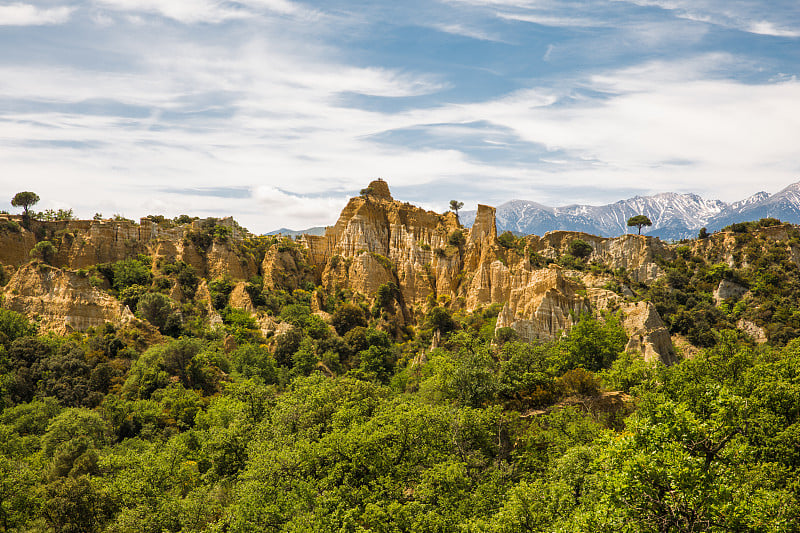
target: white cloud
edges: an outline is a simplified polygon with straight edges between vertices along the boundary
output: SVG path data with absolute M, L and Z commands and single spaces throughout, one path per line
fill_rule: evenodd
M 422 192 L 438 182 L 457 183 L 461 193 L 489 202 L 525 196 L 547 203 L 560 203 L 546 196 L 564 187 L 596 190 L 599 185 L 621 189 L 686 190 L 737 199 L 764 187 L 777 189 L 800 176 L 796 139 L 800 138 L 800 83 L 790 77 L 763 84 L 738 83 L 728 78 L 729 68 L 748 69 L 739 57 L 719 54 L 585 74 L 569 73 L 556 89 L 536 85 L 502 96 L 469 103 L 383 112 L 352 107 L 352 93 L 370 100 L 426 95 L 448 88 L 446 78 L 406 70 L 355 65 L 346 52 L 300 37 L 335 30 L 319 20 L 281 31 L 295 20 L 300 5 L 280 0 L 243 0 L 237 3 L 206 0 L 95 0 L 121 29 L 119 40 L 98 45 L 114 50 L 117 68 L 108 71 L 85 68 L 0 64 L 0 102 L 25 102 L 24 111 L 0 111 L 0 158 L 5 176 L 23 176 L 47 207 L 48 197 L 75 208 L 81 216 L 118 212 L 134 218 L 154 212 L 221 216 L 231 214 L 254 231 L 332 224 L 350 192 L 356 192 L 377 176 L 419 190 L 425 206 L 436 206 L 439 199 Z M 258 16 L 259 10 L 286 15 L 245 44 L 222 37 L 191 42 L 194 27 L 160 36 L 147 28 L 153 13 L 191 24 Z M 516 144 L 532 143 L 552 149 L 551 164 L 526 166 L 514 161 L 478 159 L 456 149 L 469 134 L 480 138 L 473 125 L 482 122 L 502 136 L 484 135 L 500 151 Z M 255 194 L 250 200 L 159 192 L 167 186 L 176 189 L 246 186 Z M 412 130 L 436 140 L 437 149 L 377 143 L 375 138 L 394 130 Z M 625 34 L 623 38 L 656 46 L 671 35 L 689 39 L 672 23 Z M 453 17 L 441 30 L 488 38 L 465 18 Z M 494 8 L 539 8 L 541 2 L 476 2 Z M 554 40 L 545 57 L 558 62 L 569 43 Z M 127 17 L 137 17 L 142 27 L 125 26 Z M 570 198 L 595 203 L 617 198 Z M 79 111 L 93 105 L 103 108 L 95 113 Z M 674 160 L 691 161 L 676 171 Z M 568 22 L 556 16 L 549 24 Z
M 142 72 L 113 75 L 66 69 L 0 68 L 1 97 L 65 103 L 104 99 L 152 110 L 150 117 L 130 118 L 123 112 L 100 115 L 45 112 L 0 115 L 0 155 L 6 175 L 26 175 L 33 190 L 47 191 L 88 217 L 98 210 L 136 217 L 159 209 L 171 217 L 181 213 L 232 214 L 253 231 L 333 224 L 347 194 L 326 191 L 357 191 L 376 176 L 421 190 L 437 181 L 462 182 L 464 191 L 487 202 L 525 196 L 551 203 L 543 189 L 607 187 L 701 192 L 730 201 L 751 194 L 755 188 L 779 188 L 800 176 L 796 141 L 800 136 L 800 82 L 790 78 L 777 83 L 745 84 L 726 79 L 720 71 L 738 58 L 716 54 L 688 61 L 654 62 L 589 76 L 576 85 L 607 96 L 575 98 L 571 90 L 531 88 L 483 102 L 395 112 L 380 112 L 341 107 L 338 95 L 343 91 L 390 95 L 411 94 L 432 84 L 395 71 L 332 65 L 254 44 L 243 50 L 225 51 L 187 46 L 172 49 L 174 58 L 145 62 Z M 388 131 L 413 128 L 426 133 L 429 124 L 472 124 L 482 121 L 509 134 L 502 137 L 543 145 L 557 153 L 558 165 L 526 167 L 512 162 L 482 162 L 454 149 L 418 149 L 374 143 L 373 136 Z M 153 192 L 167 185 L 177 188 L 235 186 L 254 188 L 253 200 L 158 194 L 156 203 Z M 221 114 L 196 121 L 182 112 L 202 112 L 207 104 L 192 105 L 192 95 L 217 94 Z M 436 128 L 436 136 L 452 135 L 455 147 L 464 136 L 462 128 Z M 86 191 L 101 190 L 106 198 L 87 196 Z M 677 169 L 671 162 L 678 160 L 692 162 Z M 570 199 L 599 203 L 598 197 Z
M 62 24 L 68 21 L 75 8 L 65 6 L 42 9 L 30 4 L 18 3 L 14 3 L 4 6 L 0 6 L 0 26 L 25 26 L 48 25 Z
M 516 13 L 498 12 L 496 14 L 499 18 L 531 23 L 545 26 L 560 27 L 591 27 L 606 26 L 608 23 L 599 19 L 583 17 L 567 16 L 556 16 L 544 13 Z
M 240 0 L 240 3 L 256 8 L 264 8 L 278 13 L 291 14 L 297 13 L 301 10 L 299 6 L 287 0 Z
M 748 31 L 758 34 L 782 37 L 791 37 L 793 38 L 800 37 L 800 30 L 794 29 L 794 30 L 778 28 L 775 23 L 767 21 L 760 21 L 750 24 Z
M 296 4 L 287 0 L 241 0 L 237 2 L 232 2 L 224 0 L 94 0 L 95 4 L 111 9 L 130 12 L 140 12 L 158 14 L 185 24 L 204 23 L 218 23 L 230 20 L 254 18 L 260 12 L 265 11 L 288 16 L 307 12 Z
M 446 33 L 457 35 L 479 40 L 495 42 L 506 42 L 500 37 L 474 27 L 461 24 L 443 24 L 434 24 L 433 28 Z
M 246 11 L 233 9 L 226 6 L 224 2 L 212 0 L 94 0 L 98 5 L 112 9 L 123 11 L 153 13 L 184 23 L 194 23 L 201 22 L 218 23 L 226 20 L 246 18 L 251 14 Z
M 710 67 L 726 58 L 715 55 L 685 63 L 652 63 L 635 68 L 609 72 L 586 80 L 585 87 L 612 95 L 603 99 L 585 100 L 578 105 L 541 105 L 541 99 L 525 90 L 496 101 L 444 108 L 430 117 L 431 122 L 482 120 L 513 131 L 524 141 L 541 143 L 587 161 L 584 165 L 572 160 L 571 168 L 560 170 L 557 179 L 571 185 L 612 183 L 629 188 L 646 186 L 656 191 L 680 188 L 724 196 L 729 200 L 751 193 L 756 175 L 761 184 L 778 187 L 796 180 L 800 169 L 796 139 L 800 137 L 800 83 L 793 80 L 780 83 L 755 85 L 720 78 Z M 668 162 L 677 160 L 692 162 L 678 171 Z M 534 171 L 541 176 L 546 171 Z

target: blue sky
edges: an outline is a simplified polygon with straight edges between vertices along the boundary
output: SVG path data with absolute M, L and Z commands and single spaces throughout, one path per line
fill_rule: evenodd
M 601 204 L 636 195 L 675 190 L 733 202 L 761 190 L 775 192 L 800 178 L 800 10 L 797 0 L 408 0 L 402 1 L 330 0 L 323 2 L 284 0 L 14 0 L 0 3 L 0 186 L 9 199 L 19 190 L 35 190 L 42 198 L 38 208 L 73 208 L 81 217 L 118 213 L 134 219 L 148 214 L 232 216 L 254 232 L 332 224 L 348 198 L 377 176 L 387 180 L 396 198 L 444 212 L 450 199 L 495 205 L 517 197 L 555 206 L 576 203 Z

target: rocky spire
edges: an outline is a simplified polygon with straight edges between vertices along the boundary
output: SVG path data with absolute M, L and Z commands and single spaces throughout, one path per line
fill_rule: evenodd
M 370 183 L 367 188 L 370 190 L 369 195 L 373 197 L 389 200 L 394 200 L 390 192 L 387 182 L 382 179 L 378 178 Z

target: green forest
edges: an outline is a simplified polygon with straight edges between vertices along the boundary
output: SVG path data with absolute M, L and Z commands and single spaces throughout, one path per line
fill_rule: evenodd
M 557 341 L 525 342 L 510 328 L 496 329 L 499 303 L 470 312 L 434 299 L 412 324 L 398 322 L 401 304 L 396 286 L 384 284 L 373 298 L 345 291 L 329 291 L 306 282 L 296 289 L 267 289 L 257 276 L 246 287 L 254 305 L 288 328 L 265 339 L 250 312 L 228 306 L 231 279 L 210 279 L 209 292 L 223 324 L 210 325 L 200 303 L 174 304 L 166 295 L 175 284 L 191 295 L 200 279 L 192 267 L 178 261 L 154 265 L 147 255 L 98 266 L 81 273 L 136 311 L 140 321 L 123 327 L 110 324 L 62 336 L 39 331 L 36 323 L 14 311 L 0 309 L 0 526 L 3 531 L 106 532 L 301 532 L 550 532 L 788 532 L 800 529 L 800 314 L 796 308 L 800 279 L 785 245 L 766 247 L 752 225 L 734 229 L 743 254 L 732 268 L 705 260 L 686 245 L 661 265 L 667 276 L 648 287 L 633 285 L 636 297 L 654 302 L 672 333 L 685 335 L 699 350 L 669 367 L 624 351 L 628 339 L 617 315 L 575 317 L 576 324 Z M 743 306 L 733 299 L 714 306 L 710 292 L 724 278 L 749 287 L 758 305 Z M 758 344 L 735 327 L 742 316 L 764 325 L 770 341 Z M 257 238 L 248 245 L 261 255 L 272 246 L 302 252 L 289 240 Z M 560 259 L 574 269 L 599 269 L 574 254 Z M 204 246 L 227 235 L 189 235 Z M 312 311 L 312 297 L 322 301 L 328 322 Z

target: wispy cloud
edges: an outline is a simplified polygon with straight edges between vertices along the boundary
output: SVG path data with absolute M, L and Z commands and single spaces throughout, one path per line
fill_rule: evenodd
M 481 29 L 460 24 L 444 23 L 437 23 L 432 26 L 438 30 L 447 33 L 466 37 L 474 39 L 495 42 L 504 42 L 504 40 L 498 36 L 486 31 L 481 30 Z
M 754 175 L 764 187 L 776 189 L 800 175 L 796 139 L 800 138 L 800 84 L 794 76 L 796 59 L 763 61 L 762 48 L 770 39 L 691 20 L 724 20 L 772 35 L 795 29 L 792 16 L 751 16 L 741 0 L 723 14 L 712 0 L 698 0 L 690 14 L 687 1 L 675 0 L 672 10 L 664 0 L 628 2 L 531 0 L 408 0 L 410 4 L 332 0 L 324 2 L 280 0 L 94 0 L 68 14 L 67 26 L 0 30 L 12 53 L 0 56 L 0 153 L 4 176 L 22 176 L 42 197 L 41 207 L 73 207 L 81 216 L 117 212 L 133 217 L 151 213 L 220 216 L 231 214 L 254 231 L 331 224 L 348 197 L 378 175 L 387 179 L 398 198 L 443 210 L 455 190 L 467 202 L 497 203 L 521 196 L 552 204 L 611 201 L 618 190 L 724 192 L 731 200 L 752 193 Z M 726 53 L 706 53 L 724 47 L 732 35 L 760 45 L 751 49 L 739 42 Z M 18 32 L 25 31 L 32 46 L 12 46 Z M 62 9 L 56 0 L 36 12 Z
M 677 17 L 726 27 L 756 34 L 780 37 L 800 37 L 800 13 L 796 0 L 774 0 L 767 6 L 762 0 L 741 0 L 734 2 L 727 0 L 613 0 L 648 7 L 657 7 L 673 13 Z
M 20 3 L 14 3 L 4 6 L 0 6 L 0 26 L 32 26 L 62 24 L 68 21 L 75 8 L 74 7 L 64 6 L 49 8 L 40 8 L 30 4 Z
M 275 13 L 289 15 L 297 14 L 303 11 L 298 5 L 288 0 L 241 0 L 236 2 L 217 0 L 93 0 L 97 5 L 110 9 L 134 13 L 138 12 L 158 14 L 182 23 L 190 24 L 197 23 L 218 23 L 227 21 L 254 17 L 258 12 L 266 10 Z
M 502 19 L 526 22 L 545 26 L 564 27 L 593 27 L 606 26 L 608 22 L 593 18 L 586 18 L 571 16 L 555 16 L 542 13 L 520 13 L 498 12 L 495 15 Z

